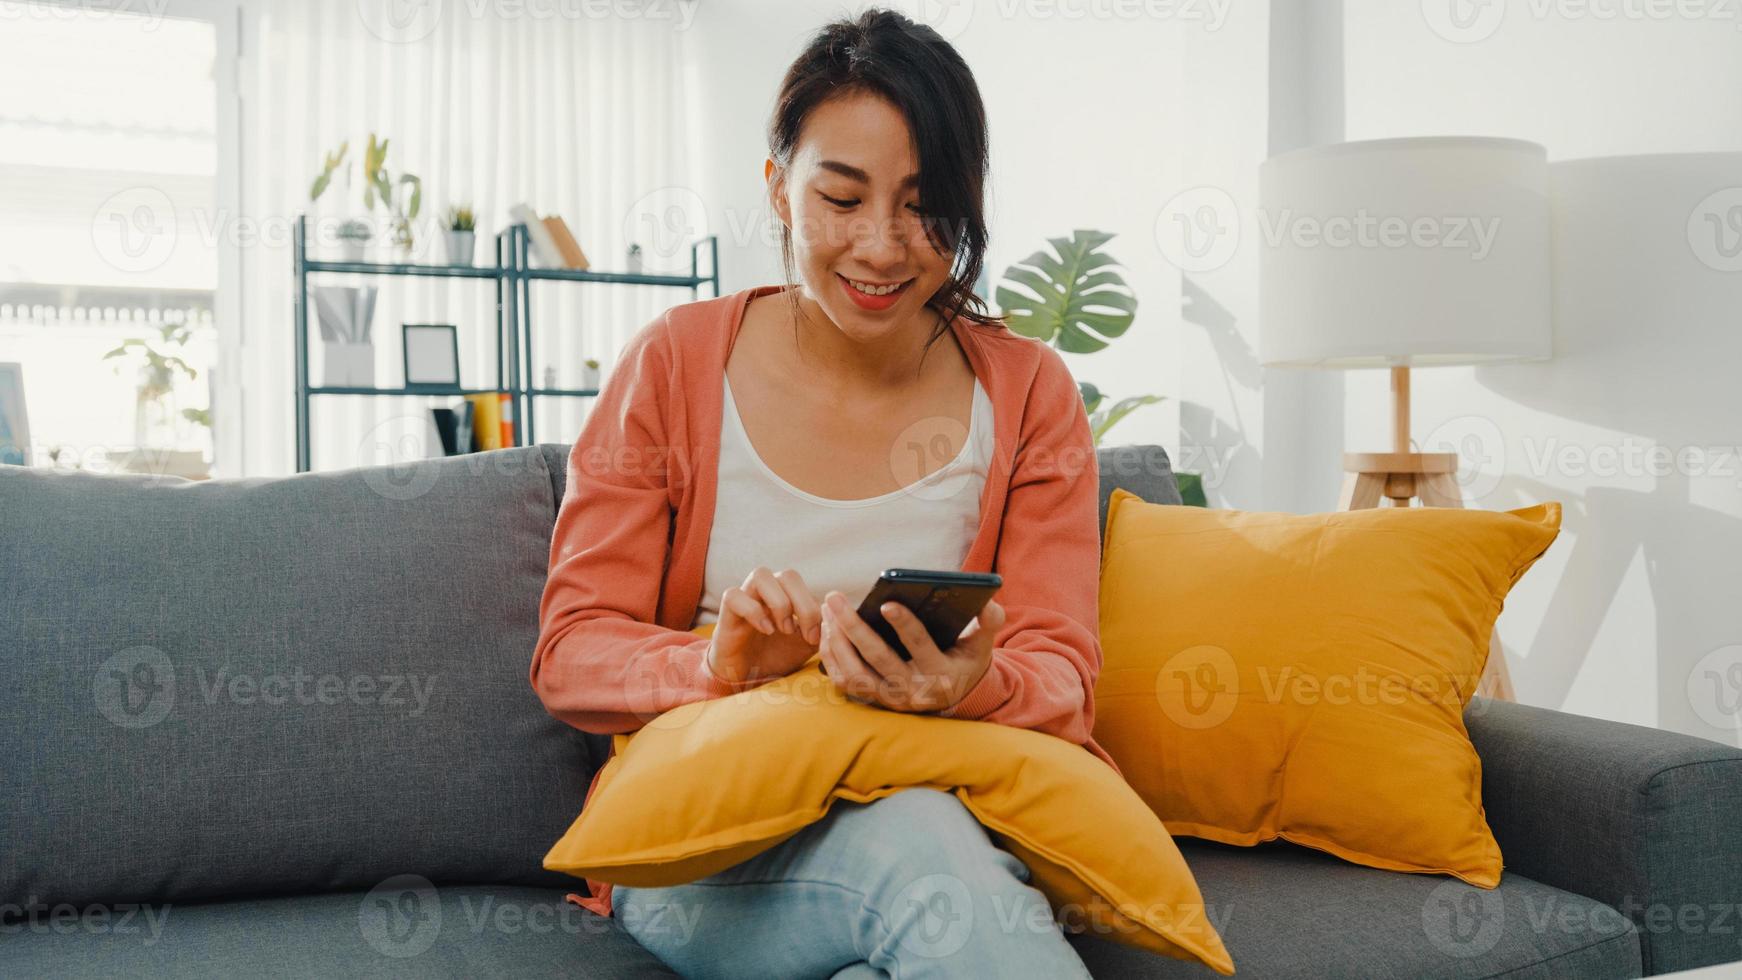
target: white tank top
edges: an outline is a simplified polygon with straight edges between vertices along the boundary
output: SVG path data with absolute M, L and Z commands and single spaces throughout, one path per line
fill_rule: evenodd
M 732 398 L 729 382 L 724 384 L 716 505 L 705 563 L 703 592 L 693 627 L 718 621 L 720 597 L 727 588 L 740 586 L 757 565 L 798 571 L 818 601 L 830 590 L 839 590 L 855 608 L 885 567 L 959 570 L 980 525 L 980 499 L 991 462 L 994 442 L 993 405 L 976 377 L 969 430 L 960 454 L 942 468 L 894 492 L 848 501 L 823 498 L 794 487 L 772 471 L 755 452 Z

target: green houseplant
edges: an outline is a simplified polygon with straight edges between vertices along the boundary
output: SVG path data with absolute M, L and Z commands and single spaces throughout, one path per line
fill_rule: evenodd
M 472 208 L 466 205 L 457 205 L 447 209 L 443 220 L 449 264 L 468 266 L 473 264 L 475 233 L 475 218 Z
M 1062 352 L 1087 355 L 1103 350 L 1126 333 L 1135 321 L 1137 298 L 1117 270 L 1119 262 L 1102 249 L 1115 235 L 1097 230 L 1078 229 L 1068 238 L 1048 238 L 1051 249 L 1042 249 L 1007 268 L 993 296 L 1012 331 L 1050 344 Z M 1109 403 L 1106 395 L 1090 382 L 1078 383 L 1094 442 L 1098 447 L 1109 430 L 1136 409 L 1162 400 L 1162 396 L 1150 394 L 1128 396 Z M 1177 474 L 1181 490 L 1188 503 L 1202 503 L 1201 482 L 1196 474 Z
M 372 213 L 378 206 L 385 211 L 392 233 L 392 241 L 402 252 L 409 253 L 414 243 L 412 224 L 421 211 L 422 188 L 420 178 L 410 173 L 393 174 L 385 167 L 390 139 L 377 139 L 376 134 L 370 133 L 362 162 L 364 211 Z M 324 155 L 321 170 L 312 183 L 310 190 L 310 203 L 319 199 L 332 183 L 334 175 L 343 167 L 348 187 L 350 171 L 345 162 L 349 141 L 343 141 L 337 149 Z M 350 240 L 342 229 L 340 237 Z
M 118 375 L 125 365 L 133 367 L 136 379 L 136 399 L 134 425 L 134 448 L 124 466 L 135 470 L 147 456 L 156 458 L 151 468 L 174 468 L 190 476 L 204 471 L 203 451 L 185 448 L 198 430 L 212 428 L 211 409 L 179 408 L 177 396 L 178 379 L 197 380 L 199 372 L 180 354 L 192 338 L 192 330 L 184 320 L 159 324 L 157 339 L 128 338 L 102 356 L 102 360 L 124 359 L 116 368 Z

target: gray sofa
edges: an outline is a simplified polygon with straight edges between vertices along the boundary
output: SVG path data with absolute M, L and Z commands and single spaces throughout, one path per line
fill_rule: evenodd
M 540 869 L 540 857 L 573 819 L 607 743 L 550 719 L 527 682 L 554 513 L 563 493 L 566 446 L 548 445 L 391 467 L 197 484 L 170 478 L 95 476 L 0 467 L 0 897 L 0 977 L 161 975 L 192 976 L 636 977 L 670 975 L 617 925 L 563 902 L 581 883 Z M 1286 842 L 1245 849 L 1180 839 L 1242 977 L 1627 977 L 1742 959 L 1742 751 L 1695 738 L 1478 698 L 1467 719 L 1484 764 L 1486 811 L 1507 859 L 1503 885 L 1487 893 L 1442 877 L 1371 871 Z M 1153 446 L 1102 451 L 1103 499 L 1114 484 L 1161 503 L 1176 500 L 1165 454 Z M 1208 977 L 1206 968 L 1079 936 L 1081 955 L 1103 977 Z

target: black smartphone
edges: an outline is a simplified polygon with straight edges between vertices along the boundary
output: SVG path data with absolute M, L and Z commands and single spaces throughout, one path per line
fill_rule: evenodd
M 858 615 L 880 635 L 904 661 L 912 659 L 893 627 L 889 625 L 879 611 L 884 602 L 898 602 L 914 612 L 940 651 L 951 649 L 960 634 L 1001 587 L 1002 581 L 998 574 L 900 568 L 885 569 L 858 608 Z

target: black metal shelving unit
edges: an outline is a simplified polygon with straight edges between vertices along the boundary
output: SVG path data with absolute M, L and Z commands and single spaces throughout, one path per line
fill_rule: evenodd
M 310 410 L 314 396 L 358 396 L 377 397 L 444 396 L 507 392 L 514 404 L 516 445 L 532 445 L 536 440 L 534 404 L 539 397 L 593 397 L 598 389 L 543 388 L 532 385 L 534 325 L 532 314 L 532 284 L 545 281 L 689 288 L 693 299 L 699 299 L 701 286 L 712 286 L 712 296 L 720 296 L 717 237 L 709 236 L 690 245 L 690 275 L 616 273 L 531 267 L 528 231 L 518 223 L 495 235 L 495 264 L 484 266 L 357 262 L 310 259 L 307 253 L 306 216 L 296 218 L 293 251 L 295 286 L 294 308 L 296 451 L 296 472 L 310 470 Z M 323 274 L 428 277 L 491 280 L 495 285 L 496 387 L 478 388 L 314 386 L 309 383 L 308 314 L 310 276 Z M 709 253 L 706 275 L 700 266 L 703 248 Z

